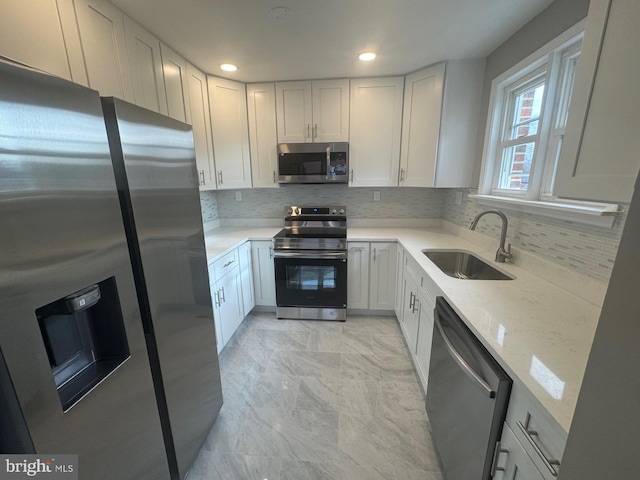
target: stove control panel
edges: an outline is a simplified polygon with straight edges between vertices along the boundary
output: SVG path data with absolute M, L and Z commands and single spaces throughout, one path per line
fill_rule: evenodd
M 286 217 L 299 216 L 311 217 L 316 216 L 346 216 L 346 206 L 317 207 L 309 206 L 288 206 L 284 209 Z

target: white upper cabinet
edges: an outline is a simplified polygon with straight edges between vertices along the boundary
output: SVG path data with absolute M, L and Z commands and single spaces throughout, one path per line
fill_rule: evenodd
M 168 46 L 161 43 L 161 52 L 164 81 L 168 111 L 168 115 L 177 120 L 187 123 L 191 123 L 190 104 L 188 95 L 187 66 L 186 60 L 179 55 Z
M 74 82 L 86 85 L 87 81 L 74 8 L 71 0 L 20 0 L 20 1 L 2 1 L 2 13 L 0 17 L 0 55 Z
M 637 50 L 640 43 L 640 29 L 637 22 L 640 17 L 640 3 L 636 0 L 591 0 L 581 55 L 578 63 L 573 96 L 570 103 L 568 120 L 558 166 L 554 192 L 556 196 L 590 200 L 620 202 L 630 202 L 640 163 L 635 142 L 640 131 L 638 127 L 638 112 L 640 108 L 640 90 L 637 85 L 640 74 L 640 57 Z
M 275 84 L 271 83 L 247 84 L 247 100 L 252 182 L 254 188 L 269 188 L 278 187 L 277 178 L 277 137 L 275 91 Z
M 215 162 L 218 189 L 251 188 L 251 174 L 247 111 L 247 101 L 245 84 L 213 76 L 208 76 L 207 78 Z
M 216 188 L 215 171 L 215 167 L 211 134 L 211 127 L 208 98 L 207 81 L 205 74 L 192 65 L 188 63 L 186 67 L 189 104 L 191 116 L 191 122 L 193 130 L 196 164 L 198 170 L 200 190 L 211 190 Z
M 99 91 L 101 95 L 117 97 L 135 103 L 135 97 L 126 44 L 126 39 L 124 25 L 124 15 L 109 2 L 98 0 L 75 0 L 76 12 L 88 78 L 88 86 Z
M 349 80 L 346 79 L 342 80 L 332 80 L 312 81 L 313 119 L 312 129 L 314 142 L 348 142 L 349 115 Z
M 350 91 L 351 100 L 350 105 L 349 151 L 350 177 L 350 186 L 397 186 L 400 152 L 404 77 L 399 77 L 351 80 Z
M 349 105 L 349 80 L 331 80 L 292 82 L 276 82 L 277 125 L 278 142 L 285 143 L 334 142 L 348 141 Z
M 474 160 L 481 100 L 485 60 L 470 60 L 448 61 L 422 70 L 406 76 L 403 118 L 399 185 L 409 187 L 466 187 L 470 186 Z
M 137 23 L 125 16 L 124 21 L 125 32 L 134 90 L 135 103 L 150 110 L 167 115 L 167 103 L 165 91 L 162 61 L 159 40 Z

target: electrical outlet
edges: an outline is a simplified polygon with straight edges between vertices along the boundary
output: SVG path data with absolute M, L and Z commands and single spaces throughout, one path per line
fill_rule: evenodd
M 374 191 L 373 197 L 373 201 L 380 201 L 380 191 Z
M 463 199 L 463 192 L 461 191 L 456 191 L 455 202 L 456 205 L 462 205 Z
M 241 202 L 242 200 L 242 192 L 240 191 L 236 191 L 235 193 L 235 197 L 236 201 Z

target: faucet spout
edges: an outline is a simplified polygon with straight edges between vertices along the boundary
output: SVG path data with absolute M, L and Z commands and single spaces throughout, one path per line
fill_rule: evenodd
M 498 210 L 488 210 L 478 214 L 471 223 L 470 230 L 475 230 L 480 219 L 487 214 L 494 214 L 500 217 L 502 221 L 502 225 L 499 244 L 499 247 L 496 253 L 495 262 L 504 263 L 506 259 L 512 259 L 511 248 L 511 244 L 505 249 L 506 236 L 507 232 L 508 222 L 506 215 L 502 212 Z

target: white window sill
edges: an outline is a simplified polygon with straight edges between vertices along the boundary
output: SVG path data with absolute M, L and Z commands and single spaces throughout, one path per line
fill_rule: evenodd
M 581 223 L 611 228 L 617 217 L 623 212 L 618 205 L 578 202 L 569 200 L 555 201 L 535 201 L 509 197 L 505 197 L 490 195 L 472 194 L 468 198 L 476 199 L 479 205 L 483 205 L 539 215 Z

